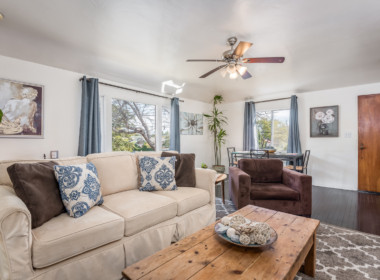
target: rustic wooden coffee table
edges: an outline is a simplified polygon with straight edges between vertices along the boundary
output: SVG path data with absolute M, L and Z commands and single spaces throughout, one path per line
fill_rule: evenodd
M 245 248 L 233 245 L 219 238 L 214 231 L 214 224 L 207 227 L 185 238 L 165 249 L 126 268 L 122 273 L 126 279 L 255 279 L 293 279 L 302 266 L 304 274 L 314 277 L 315 272 L 316 252 L 316 230 L 319 224 L 318 220 L 296 216 L 276 211 L 249 205 L 232 214 L 241 214 L 252 220 L 266 222 L 278 232 L 278 240 L 266 249 Z

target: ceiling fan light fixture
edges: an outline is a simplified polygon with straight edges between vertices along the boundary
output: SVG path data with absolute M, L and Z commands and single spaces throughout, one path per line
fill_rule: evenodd
M 232 79 L 236 79 L 238 77 L 238 73 L 236 72 L 232 73 L 230 73 L 229 78 Z
M 227 68 L 228 73 L 232 74 L 235 73 L 236 73 L 236 68 L 235 64 L 229 64 Z
M 237 70 L 241 76 L 244 75 L 247 70 L 247 67 L 239 65 L 236 66 Z

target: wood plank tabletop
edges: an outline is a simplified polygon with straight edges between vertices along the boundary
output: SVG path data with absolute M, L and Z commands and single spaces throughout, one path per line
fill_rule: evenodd
M 122 274 L 128 279 L 254 279 L 289 279 L 293 279 L 305 260 L 305 273 L 312 276 L 315 271 L 315 233 L 320 221 L 249 205 L 230 215 L 240 214 L 254 221 L 265 222 L 275 229 L 278 235 L 278 240 L 266 249 L 247 248 L 236 246 L 225 241 L 215 234 L 213 224 L 146 258 L 126 268 Z

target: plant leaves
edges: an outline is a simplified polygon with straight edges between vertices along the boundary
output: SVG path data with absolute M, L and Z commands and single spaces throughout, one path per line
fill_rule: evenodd
M 1 123 L 3 115 L 3 113 L 1 109 L 0 111 L 0 123 Z

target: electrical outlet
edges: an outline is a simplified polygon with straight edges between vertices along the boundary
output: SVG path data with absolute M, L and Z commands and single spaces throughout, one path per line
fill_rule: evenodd
M 344 138 L 352 138 L 352 132 L 345 132 L 344 134 Z

